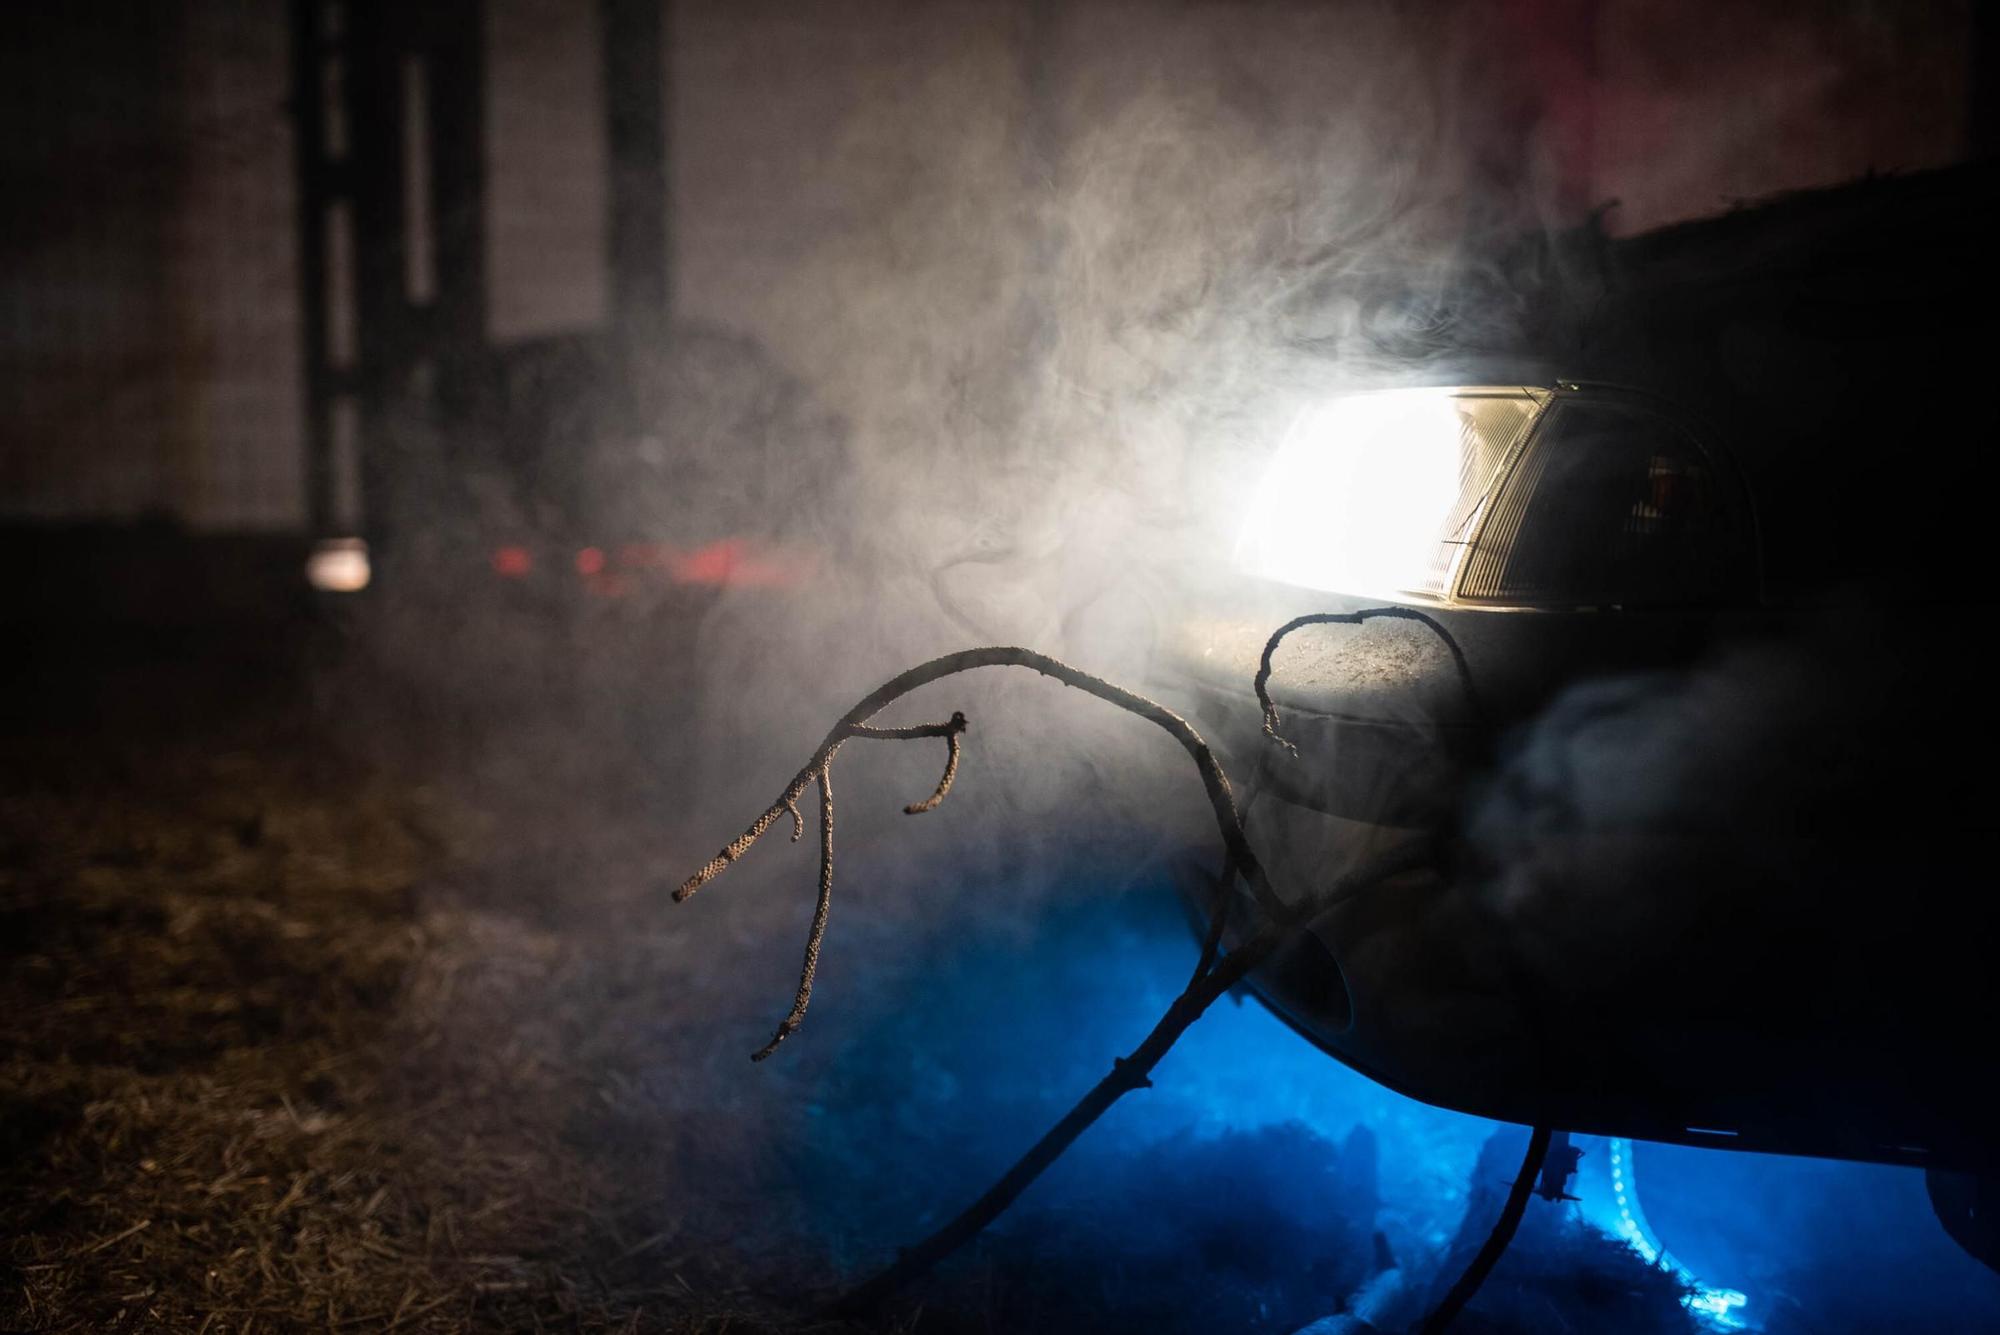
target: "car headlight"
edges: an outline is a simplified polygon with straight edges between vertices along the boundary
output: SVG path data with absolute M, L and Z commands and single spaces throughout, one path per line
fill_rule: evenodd
M 1262 481 L 1238 547 L 1238 560 L 1250 572 L 1308 588 L 1365 596 L 1449 596 L 1459 559 L 1505 462 L 1548 397 L 1545 391 L 1517 387 L 1404 389 L 1349 395 L 1305 413 L 1293 424 Z

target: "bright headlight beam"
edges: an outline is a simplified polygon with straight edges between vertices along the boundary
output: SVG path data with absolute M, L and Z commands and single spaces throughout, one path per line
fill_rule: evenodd
M 1422 388 L 1349 395 L 1305 413 L 1293 424 L 1262 481 L 1238 547 L 1238 560 L 1249 572 L 1303 587 L 1362 596 L 1447 593 L 1463 539 L 1502 462 L 1544 398 L 1531 391 L 1471 391 L 1449 388 Z

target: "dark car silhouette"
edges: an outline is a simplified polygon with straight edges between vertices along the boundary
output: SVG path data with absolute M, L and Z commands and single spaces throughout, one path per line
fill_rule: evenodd
M 1993 1099 L 2000 879 L 1994 872 L 2000 698 L 1991 651 L 1996 440 L 1990 370 L 1992 174 L 1980 169 L 1850 187 L 1606 247 L 1583 322 L 1542 340 L 1544 372 L 1331 395 L 1275 449 L 1229 577 L 1164 652 L 1160 686 L 1216 743 L 1237 779 L 1250 833 L 1309 931 L 1252 988 L 1302 1035 L 1401 1093 L 1478 1115 L 1606 1135 L 1923 1166 L 1946 1227 L 1991 1265 L 2000 1126 Z M 1385 607 L 1398 615 L 1300 626 L 1268 653 L 1274 739 L 1252 690 L 1272 632 L 1297 617 Z M 1187 900 L 1202 921 L 1227 901 L 1232 937 L 1258 924 L 1254 902 L 1191 880 Z M 1422 849 L 1420 869 L 1358 888 L 1347 878 L 1399 843 Z

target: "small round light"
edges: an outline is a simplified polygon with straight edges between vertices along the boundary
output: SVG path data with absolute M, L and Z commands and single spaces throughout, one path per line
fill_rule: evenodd
M 370 582 L 371 570 L 367 543 L 358 537 L 323 539 L 316 543 L 308 556 L 305 569 L 306 578 L 311 587 L 324 592 L 349 593 L 364 590 Z

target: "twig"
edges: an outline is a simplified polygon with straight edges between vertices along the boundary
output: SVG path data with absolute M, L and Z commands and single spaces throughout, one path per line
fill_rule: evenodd
M 149 1217 L 116 1233 L 97 1240 L 72 1253 L 72 1259 L 96 1253 L 149 1228 L 152 1222 Z
M 1466 1269 L 1420 1328 L 1419 1335 L 1439 1335 L 1447 1329 L 1483 1283 L 1514 1237 L 1523 1216 L 1533 1183 L 1547 1154 L 1552 1134 L 1549 1127 L 1535 1127 L 1532 1133 L 1524 1160 L 1491 1233 Z
M 909 740 L 943 735 L 947 742 L 948 750 L 946 766 L 938 785 L 930 797 L 904 807 L 905 814 L 921 814 L 935 809 L 948 793 L 955 778 L 961 755 L 960 736 L 967 730 L 968 724 L 963 712 L 955 712 L 945 724 L 932 724 L 898 728 L 878 728 L 857 724 L 849 729 L 850 736 L 884 740 Z
M 792 810 L 807 784 L 818 781 L 821 793 L 822 843 L 820 891 L 794 1006 L 771 1042 L 752 1059 L 761 1061 L 798 1027 L 805 1013 L 830 906 L 832 878 L 832 806 L 829 773 L 833 757 L 848 738 L 899 739 L 943 735 L 949 744 L 946 771 L 931 799 L 904 808 L 912 813 L 934 809 L 949 790 L 957 768 L 964 716 L 956 713 L 948 723 L 877 729 L 866 722 L 895 699 L 943 677 L 989 665 L 1026 667 L 1131 712 L 1170 733 L 1199 770 L 1225 849 L 1217 906 L 1193 977 L 1132 1055 L 1114 1061 L 1112 1070 L 993 1185 L 958 1216 L 837 1302 L 836 1311 L 849 1314 L 866 1310 L 931 1268 L 985 1228 L 1122 1095 L 1150 1084 L 1150 1071 L 1196 1019 L 1307 925 L 1278 897 L 1244 832 L 1229 780 L 1204 739 L 1184 718 L 1156 702 L 1035 651 L 1011 646 L 963 650 L 913 667 L 879 687 L 842 716 L 776 802 L 673 893 L 683 902 L 749 850 L 783 811 Z M 1266 691 L 1274 649 L 1286 633 L 1314 621 L 1357 623 L 1374 616 L 1400 617 L 1425 623 L 1447 642 L 1471 694 L 1472 684 L 1462 653 L 1441 626 L 1421 613 L 1385 608 L 1300 618 L 1284 626 L 1267 642 L 1255 684 L 1269 734 L 1275 737 L 1276 714 Z M 1360 893 L 1428 861 L 1431 851 L 1422 843 L 1390 850 L 1314 903 L 1314 922 Z M 1220 955 L 1233 877 L 1241 875 L 1268 919 L 1264 927 L 1234 951 Z M 1516 1210 L 1503 1238 L 1495 1231 L 1502 1249 L 1520 1215 Z
M 968 725 L 963 714 L 956 711 L 949 721 L 939 724 L 927 724 L 888 728 L 882 728 L 856 723 L 847 728 L 848 735 L 877 740 L 909 740 L 942 736 L 949 737 L 965 731 Z
M 914 814 L 935 808 L 948 791 L 957 771 L 958 739 L 968 725 L 960 712 L 943 723 L 884 728 L 871 726 L 867 721 L 896 699 L 937 679 L 984 666 L 1024 666 L 1134 713 L 1170 733 L 1196 763 L 1225 844 L 1226 864 L 1244 876 L 1259 904 L 1273 922 L 1291 923 L 1297 915 L 1274 892 L 1244 833 L 1228 778 L 1205 741 L 1187 721 L 1161 704 L 1035 651 L 1013 647 L 992 647 L 960 651 L 911 668 L 878 688 L 843 715 L 781 795 L 741 834 L 674 891 L 675 902 L 687 900 L 749 850 L 783 812 L 796 812 L 797 799 L 816 780 L 821 788 L 822 836 L 820 891 L 794 1004 L 771 1041 L 752 1055 L 752 1061 L 764 1060 L 803 1023 L 830 908 L 833 868 L 829 769 L 841 746 L 850 739 L 903 740 L 942 736 L 950 746 L 945 773 L 932 797 L 904 809 Z
M 1279 716 L 1268 687 L 1273 671 L 1273 656 L 1281 641 L 1294 631 L 1309 625 L 1322 624 L 1358 625 L 1377 618 L 1414 621 L 1427 627 L 1444 643 L 1453 660 L 1469 703 L 1476 718 L 1483 717 L 1483 710 L 1467 660 L 1456 640 L 1444 626 L 1428 614 L 1412 609 L 1385 606 L 1344 613 L 1314 613 L 1295 618 L 1274 631 L 1265 644 L 1253 682 L 1253 688 L 1263 713 L 1263 734 L 1296 756 L 1298 748 L 1277 732 Z
M 1292 913 L 1277 896 L 1244 835 L 1229 781 L 1206 743 L 1186 721 L 1165 706 L 1043 654 L 1025 648 L 996 646 L 971 649 L 943 656 L 906 670 L 867 696 L 839 720 L 781 796 L 746 830 L 673 892 L 677 902 L 686 900 L 743 855 L 799 795 L 845 741 L 854 736 L 903 735 L 904 730 L 866 730 L 866 721 L 896 699 L 941 678 L 981 667 L 1010 666 L 1028 668 L 1135 714 L 1168 732 L 1195 761 L 1229 853 L 1264 909 L 1277 919 L 1291 919 Z M 944 723 L 911 735 L 944 735 Z
M 952 722 L 958 726 L 946 736 L 947 746 L 947 759 L 945 768 L 938 784 L 930 797 L 904 807 L 905 814 L 921 814 L 935 809 L 948 794 L 956 775 L 961 755 L 960 737 L 965 727 L 965 720 L 962 713 L 954 713 Z
M 829 915 L 833 880 L 833 818 L 834 814 L 829 761 L 816 775 L 820 797 L 821 835 L 821 862 L 818 897 L 805 951 L 799 983 L 792 1008 L 768 1043 L 752 1055 L 752 1062 L 764 1061 L 800 1026 L 809 1003 L 821 947 Z

